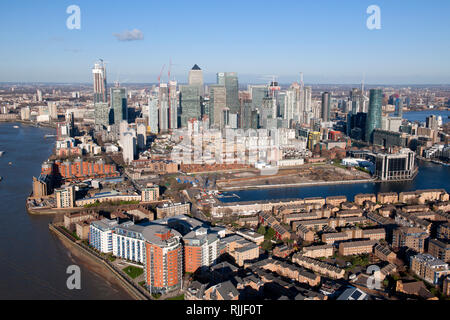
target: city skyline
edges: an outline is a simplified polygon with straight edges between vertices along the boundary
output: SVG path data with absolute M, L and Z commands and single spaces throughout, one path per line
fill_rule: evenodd
M 162 67 L 165 63 L 162 80 L 167 82 L 167 67 L 172 59 L 172 76 L 181 83 L 187 83 L 188 72 L 195 63 L 204 71 L 204 83 L 214 83 L 217 72 L 237 72 L 241 83 L 267 83 L 275 74 L 281 84 L 298 81 L 300 72 L 304 72 L 306 83 L 343 84 L 364 82 L 371 84 L 450 84 L 450 62 L 442 57 L 450 45 L 443 40 L 450 29 L 445 17 L 450 5 L 442 0 L 431 7 L 421 3 L 377 1 L 381 11 L 381 30 L 370 30 L 366 27 L 368 1 L 349 1 L 344 5 L 331 2 L 316 4 L 285 1 L 272 5 L 251 1 L 241 4 L 233 1 L 225 4 L 175 1 L 171 12 L 159 4 L 129 3 L 111 5 L 102 1 L 91 2 L 81 1 L 77 3 L 81 12 L 81 30 L 70 30 L 66 27 L 67 9 L 73 3 L 62 0 L 58 5 L 48 2 L 20 6 L 15 3 L 0 4 L 3 12 L 9 12 L 2 20 L 6 27 L 2 34 L 9 47 L 0 54 L 1 82 L 38 82 L 89 83 L 91 74 L 86 69 L 92 67 L 99 57 L 107 62 L 109 83 L 151 83 L 156 81 Z M 226 23 L 220 24 L 219 17 L 229 17 Z

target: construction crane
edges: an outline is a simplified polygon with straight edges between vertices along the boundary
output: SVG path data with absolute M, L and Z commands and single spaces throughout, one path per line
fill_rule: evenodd
M 170 58 L 170 62 L 168 70 L 168 81 L 172 80 L 170 79 L 171 73 L 172 64 L 172 60 Z
M 160 86 L 161 83 L 161 77 L 166 65 L 164 64 L 158 77 L 158 82 Z

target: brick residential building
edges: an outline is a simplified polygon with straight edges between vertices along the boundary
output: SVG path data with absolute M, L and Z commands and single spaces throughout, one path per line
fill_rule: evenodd
M 176 230 L 160 225 L 151 225 L 146 227 L 142 233 L 145 240 L 145 257 L 144 270 L 146 285 L 152 293 L 162 293 L 167 292 L 181 288 L 182 284 L 183 268 L 183 249 L 181 240 L 181 236 Z
M 413 272 L 422 279 L 429 283 L 436 285 L 440 283 L 443 278 L 444 277 L 450 274 L 448 264 L 436 258 L 429 254 L 418 254 L 418 255 L 411 257 L 410 264 L 411 271 Z
M 429 241 L 428 248 L 428 253 L 437 258 L 445 262 L 450 262 L 450 242 L 449 240 L 441 239 L 443 240 L 437 239 L 432 239 Z
M 368 254 L 373 252 L 373 248 L 377 242 L 376 240 L 359 240 L 361 241 L 356 241 L 344 242 L 340 243 L 339 248 L 339 254 L 343 256 L 351 255 Z
M 425 241 L 429 236 L 427 232 L 420 228 L 401 227 L 396 229 L 393 233 L 392 246 L 395 249 L 399 249 L 403 247 L 407 247 L 413 249 L 419 253 L 423 253 L 425 249 Z

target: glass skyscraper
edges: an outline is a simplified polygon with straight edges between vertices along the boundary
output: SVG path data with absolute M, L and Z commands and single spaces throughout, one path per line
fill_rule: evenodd
M 226 100 L 227 106 L 230 110 L 230 113 L 238 114 L 240 110 L 239 95 L 239 90 L 238 77 L 236 72 L 222 72 L 217 74 L 217 84 L 226 86 Z
M 111 88 L 111 107 L 113 114 L 113 123 L 115 124 L 119 124 L 123 120 L 127 120 L 128 118 L 127 99 L 126 89 L 124 88 L 120 88 L 114 87 L 116 88 Z
M 111 119 L 111 115 L 112 113 L 108 103 L 100 102 L 94 104 L 94 113 L 95 123 L 96 127 L 103 129 L 110 125 Z
M 191 119 L 201 119 L 201 102 L 200 87 L 196 85 L 184 85 L 180 87 L 180 98 L 181 120 L 181 127 L 187 127 L 187 122 Z
M 329 92 L 324 92 L 322 95 L 322 119 L 325 123 L 326 122 L 330 121 L 331 110 L 331 96 Z
M 374 129 L 381 128 L 382 124 L 381 125 L 382 111 L 382 89 L 371 89 L 370 92 L 369 105 L 366 124 L 365 137 L 366 142 L 373 142 L 373 133 Z

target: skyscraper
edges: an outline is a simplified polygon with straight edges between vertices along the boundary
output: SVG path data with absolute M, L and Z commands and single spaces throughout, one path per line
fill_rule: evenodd
M 110 120 L 111 110 L 108 104 L 109 103 L 99 102 L 94 104 L 94 112 L 95 124 L 97 128 L 103 129 L 110 125 Z
M 114 124 L 118 124 L 123 120 L 127 120 L 128 118 L 127 99 L 126 89 L 124 88 L 114 87 L 116 88 L 111 88 L 111 108 L 113 112 L 113 122 Z
M 240 112 L 239 94 L 239 90 L 238 77 L 236 72 L 222 72 L 217 74 L 217 84 L 225 86 L 226 90 L 226 100 L 227 106 L 230 110 L 230 113 L 236 114 Z
M 136 154 L 137 138 L 136 131 L 133 129 L 128 128 L 125 132 L 121 133 L 120 142 L 121 148 L 122 146 L 123 159 L 126 164 L 130 164 L 134 159 L 134 155 Z
M 223 123 L 223 119 L 222 115 L 224 110 L 227 109 L 226 104 L 226 90 L 225 86 L 221 85 L 210 85 L 209 88 L 209 94 L 210 98 L 209 103 L 209 113 L 210 123 L 212 127 L 218 128 L 222 128 L 226 125 Z
M 107 87 L 106 72 L 106 68 L 102 60 L 102 64 L 98 63 L 94 65 L 94 67 L 92 71 L 94 79 L 94 103 L 101 102 L 107 103 Z
M 180 127 L 186 127 L 188 120 L 193 119 L 201 119 L 201 101 L 200 90 L 198 86 L 194 85 L 184 85 L 180 87 L 180 96 L 181 116 L 181 120 Z
M 395 101 L 396 113 L 397 117 L 398 117 L 402 118 L 403 114 L 403 99 L 399 97 Z
M 381 124 L 382 112 L 382 89 L 371 89 L 370 92 L 369 105 L 366 124 L 365 137 L 366 142 L 373 142 L 373 131 L 377 128 L 381 128 L 382 122 Z
M 177 82 L 175 81 L 169 81 L 168 87 L 169 101 L 169 129 L 177 129 L 178 127 L 178 101 L 177 86 Z
M 150 128 L 150 132 L 154 134 L 158 134 L 159 132 L 159 127 L 158 106 L 158 101 L 155 97 L 154 99 L 150 98 L 149 100 L 148 113 L 148 125 Z
M 167 84 L 168 83 L 162 83 L 160 84 L 159 93 L 159 130 L 162 132 L 166 132 L 169 128 L 169 88 Z
M 325 123 L 326 122 L 330 121 L 331 115 L 330 117 L 331 107 L 331 96 L 329 92 L 324 92 L 322 95 L 322 113 L 321 111 L 322 119 Z
M 188 80 L 188 84 L 194 86 L 198 86 L 200 89 L 200 95 L 203 95 L 203 84 L 204 86 L 203 77 L 203 72 L 197 64 L 195 64 L 191 70 L 189 72 Z

